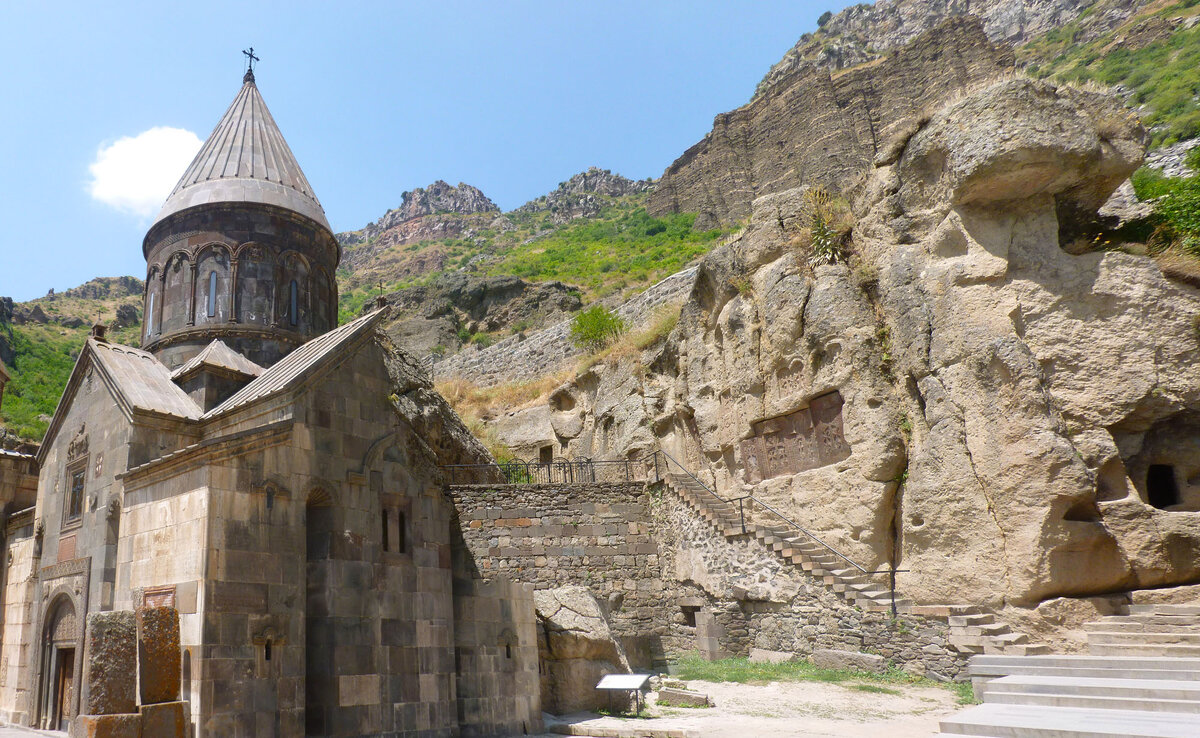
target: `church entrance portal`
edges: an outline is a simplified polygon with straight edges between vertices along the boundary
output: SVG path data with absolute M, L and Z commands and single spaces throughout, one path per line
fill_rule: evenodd
M 40 714 L 40 728 L 65 731 L 74 713 L 77 623 L 75 609 L 69 600 L 64 597 L 59 599 L 47 620 L 43 638 L 41 687 L 39 696 Z

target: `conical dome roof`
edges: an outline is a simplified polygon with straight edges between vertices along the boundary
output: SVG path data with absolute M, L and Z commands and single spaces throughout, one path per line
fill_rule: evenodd
M 325 214 L 310 185 L 278 128 L 255 84 L 253 73 L 247 72 L 242 88 L 166 201 L 155 222 L 188 208 L 212 203 L 233 202 L 261 203 L 289 209 L 311 219 L 330 230 Z

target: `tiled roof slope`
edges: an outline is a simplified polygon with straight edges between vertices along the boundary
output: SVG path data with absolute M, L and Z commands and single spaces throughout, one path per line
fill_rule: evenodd
M 373 312 L 303 344 L 267 370 L 255 380 L 240 390 L 221 404 L 204 415 L 206 419 L 228 412 L 239 407 L 289 389 L 301 383 L 310 370 L 323 363 L 326 359 L 337 355 L 342 348 L 373 329 L 386 313 L 386 308 Z
M 321 205 L 266 106 L 252 76 L 248 74 L 240 91 L 166 201 L 155 222 L 190 207 L 219 202 L 254 202 L 278 206 L 304 215 L 328 229 L 329 225 Z
M 178 379 L 187 375 L 202 366 L 211 366 L 228 370 L 252 377 L 260 376 L 264 372 L 264 368 L 227 346 L 223 341 L 217 339 L 212 342 L 194 357 L 171 373 L 172 379 Z
M 87 344 L 100 368 L 111 381 L 118 392 L 131 408 L 193 420 L 198 420 L 202 415 L 202 410 L 185 392 L 172 381 L 171 372 L 151 354 L 131 347 L 99 341 L 89 337 Z

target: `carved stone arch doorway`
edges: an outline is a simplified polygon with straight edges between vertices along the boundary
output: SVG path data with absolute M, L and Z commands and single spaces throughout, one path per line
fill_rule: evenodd
M 38 726 L 44 729 L 65 731 L 77 711 L 78 701 L 78 689 L 82 655 L 79 651 L 79 621 L 75 605 L 67 594 L 59 594 L 48 609 L 42 632 L 40 658 L 40 679 L 38 697 Z

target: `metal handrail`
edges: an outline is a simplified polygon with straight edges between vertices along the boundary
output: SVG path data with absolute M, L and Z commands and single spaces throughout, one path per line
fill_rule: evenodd
M 656 456 L 660 454 L 677 466 L 693 480 L 699 484 L 707 491 L 719 500 L 723 502 L 732 502 L 731 498 L 728 500 L 722 497 L 709 487 L 689 470 L 666 451 L 659 449 L 654 452 L 651 456 Z M 657 461 L 656 463 L 656 475 L 657 473 Z
M 892 568 L 877 570 L 868 570 L 839 551 L 802 526 L 787 517 L 771 506 L 750 493 L 741 497 L 727 499 L 722 497 L 710 488 L 667 452 L 660 449 L 653 453 L 660 453 L 681 469 L 692 479 L 717 499 L 727 503 L 737 502 L 741 519 L 742 533 L 746 532 L 745 515 L 742 504 L 745 499 L 758 505 L 794 529 L 800 532 L 843 561 L 863 575 L 876 575 L 885 574 L 889 575 L 889 588 L 891 603 L 892 617 L 896 617 L 895 574 L 909 572 L 909 570 Z

